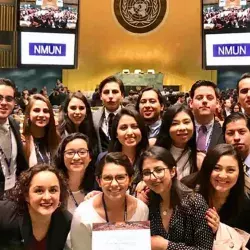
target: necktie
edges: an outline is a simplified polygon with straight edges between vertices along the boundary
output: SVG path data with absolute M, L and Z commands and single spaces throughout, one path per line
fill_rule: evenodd
M 109 137 L 111 137 L 111 133 L 112 123 L 115 115 L 113 114 L 115 113 L 111 113 L 109 114 L 108 123 L 108 131 Z
M 198 133 L 197 144 L 197 149 L 201 151 L 206 151 L 206 142 L 207 130 L 206 126 L 202 125 L 199 129 Z
M 4 126 L 0 126 L 0 133 L 1 141 L 0 145 L 8 161 L 11 157 L 12 152 L 11 147 L 11 141 L 10 130 L 8 126 L 7 128 L 4 124 Z

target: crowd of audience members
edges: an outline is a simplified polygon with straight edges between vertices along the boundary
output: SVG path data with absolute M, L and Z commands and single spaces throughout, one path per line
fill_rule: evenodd
M 250 202 L 249 198 L 250 186 L 250 73 L 245 73 L 236 84 L 236 89 L 218 90 L 214 82 L 203 80 L 195 81 L 188 94 L 165 89 L 161 92 L 153 87 L 147 87 L 138 92 L 131 89 L 126 97 L 123 82 L 114 76 L 107 77 L 102 81 L 90 100 L 79 91 L 71 93 L 59 80 L 49 97 L 45 86 L 38 94 L 36 89 L 24 90 L 19 95 L 14 84 L 10 79 L 0 78 L 0 161 L 1 165 L 0 178 L 0 249 L 38 249 L 59 250 L 63 249 L 92 250 L 92 233 L 93 223 L 150 221 L 151 241 L 152 250 L 178 249 L 183 250 L 229 249 L 233 245 L 239 250 L 250 246 Z
M 207 9 L 203 11 L 203 20 L 204 28 L 207 29 L 218 29 L 239 28 L 249 28 L 250 26 L 250 10 L 248 7 L 237 9 L 239 8 L 234 8 L 226 9 L 226 10 L 222 8 L 215 9 L 217 8 L 210 7 L 210 9 Z
M 76 28 L 77 18 L 77 12 L 72 10 L 71 8 L 63 9 L 58 9 L 58 10 L 50 8 L 43 9 L 30 6 L 28 7 L 25 5 L 21 5 L 20 12 L 20 26 L 25 27 L 46 28 L 70 29 L 74 29 Z

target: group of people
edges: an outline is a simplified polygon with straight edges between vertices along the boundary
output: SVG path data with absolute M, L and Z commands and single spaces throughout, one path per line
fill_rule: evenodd
M 103 105 L 98 111 L 92 111 L 86 97 L 80 92 L 71 93 L 62 105 L 58 126 L 56 126 L 52 107 L 48 99 L 40 94 L 31 95 L 26 107 L 22 134 L 20 135 L 18 125 L 11 116 L 15 103 L 15 86 L 9 79 L 0 79 L 0 151 L 1 157 L 0 184 L 0 249 L 15 247 L 27 249 L 79 249 L 92 250 L 92 233 L 93 223 L 110 223 L 117 222 L 150 221 L 151 239 L 152 250 L 178 249 L 183 250 L 212 249 L 218 239 L 223 224 L 231 229 L 238 228 L 250 234 L 249 198 L 250 186 L 250 74 L 246 73 L 237 81 L 237 90 L 238 100 L 244 113 L 236 111 L 226 115 L 223 124 L 215 119 L 220 97 L 220 93 L 212 81 L 200 80 L 194 83 L 190 91 L 188 106 L 182 98 L 166 109 L 164 99 L 160 91 L 151 87 L 146 87 L 140 92 L 135 106 L 121 107 L 125 92 L 124 86 L 121 80 L 113 76 L 105 78 L 99 85 L 99 92 Z M 249 235 L 245 240 L 239 236 L 241 247 L 248 246 Z
M 239 8 L 241 9 L 236 8 L 228 9 L 226 10 L 222 8 L 215 9 L 212 7 L 207 7 L 205 11 L 203 11 L 203 19 L 204 29 L 217 29 L 238 28 L 249 28 L 250 24 L 250 14 L 248 6 L 247 8 Z
M 38 8 L 35 6 L 24 4 L 22 4 L 20 8 L 20 26 L 23 27 L 47 28 L 68 29 L 74 29 L 76 28 L 77 18 L 78 18 L 77 11 L 77 7 L 75 8 L 70 7 L 62 9 L 54 10 L 56 9 L 49 9 L 51 8 L 44 9 Z

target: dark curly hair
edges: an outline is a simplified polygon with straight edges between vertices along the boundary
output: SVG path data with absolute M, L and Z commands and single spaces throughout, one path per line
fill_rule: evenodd
M 7 198 L 15 202 L 17 211 L 19 214 L 23 214 L 26 209 L 27 211 L 27 205 L 26 196 L 27 198 L 29 192 L 30 184 L 34 176 L 39 173 L 44 171 L 48 171 L 54 173 L 57 177 L 59 182 L 60 188 L 60 197 L 61 207 L 65 208 L 67 204 L 68 194 L 68 188 L 67 183 L 63 174 L 59 170 L 52 166 L 47 164 L 38 164 L 21 173 L 17 181 L 15 188 L 14 188 L 7 194 Z

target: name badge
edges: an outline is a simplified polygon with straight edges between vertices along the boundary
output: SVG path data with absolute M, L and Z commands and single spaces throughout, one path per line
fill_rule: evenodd
M 11 189 L 15 186 L 16 180 L 16 176 L 17 175 L 13 174 L 9 176 L 6 176 L 5 179 L 5 186 L 4 190 L 6 191 Z

